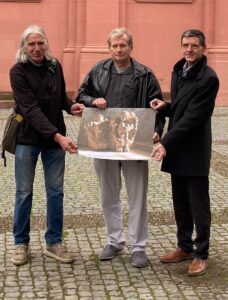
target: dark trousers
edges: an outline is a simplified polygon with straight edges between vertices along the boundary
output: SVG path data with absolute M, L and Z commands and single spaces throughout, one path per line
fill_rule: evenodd
M 181 176 L 171 175 L 174 211 L 177 227 L 177 237 L 178 247 L 187 252 L 194 252 L 194 257 L 204 259 L 208 258 L 211 218 L 210 204 L 209 191 L 209 181 L 207 176 Z M 194 228 L 196 233 L 194 241 L 192 237 Z

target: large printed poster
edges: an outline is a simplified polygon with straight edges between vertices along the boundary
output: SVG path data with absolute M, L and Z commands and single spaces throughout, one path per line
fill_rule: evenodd
M 79 130 L 78 141 L 78 154 L 88 157 L 118 160 L 149 160 L 153 143 L 152 138 L 154 131 L 156 112 L 149 108 L 108 108 L 104 110 L 100 110 L 96 108 L 85 108 L 83 112 Z

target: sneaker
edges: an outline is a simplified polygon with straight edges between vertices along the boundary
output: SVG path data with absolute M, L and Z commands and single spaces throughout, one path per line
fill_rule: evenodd
M 29 247 L 27 245 L 23 244 L 19 245 L 16 245 L 16 247 L 12 257 L 11 260 L 14 265 L 19 266 L 26 264 L 28 260 L 29 256 Z
M 111 260 L 117 256 L 121 254 L 122 254 L 123 250 L 121 249 L 119 249 L 110 244 L 107 244 L 100 254 L 99 258 L 101 261 L 110 260 Z
M 147 267 L 149 265 L 149 261 L 147 257 L 145 252 L 143 251 L 136 251 L 132 253 L 132 264 L 134 267 L 141 268 Z
M 50 246 L 46 246 L 46 250 L 44 252 L 45 255 L 49 257 L 53 258 L 60 262 L 65 263 L 71 263 L 74 261 L 74 257 L 69 253 L 67 251 L 66 247 L 62 244 L 56 244 L 58 245 Z
M 166 254 L 161 257 L 160 256 L 160 261 L 164 263 L 175 263 L 190 259 L 193 259 L 193 253 L 191 252 L 186 252 L 183 250 L 179 248 L 176 249 Z

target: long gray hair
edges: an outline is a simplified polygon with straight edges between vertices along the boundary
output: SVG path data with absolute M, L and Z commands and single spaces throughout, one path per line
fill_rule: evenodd
M 28 55 L 24 48 L 27 44 L 28 35 L 36 33 L 41 35 L 42 36 L 47 47 L 47 49 L 45 52 L 45 57 L 47 60 L 51 60 L 54 59 L 49 49 L 49 46 L 47 37 L 45 32 L 43 28 L 37 25 L 32 25 L 27 28 L 24 31 L 21 36 L 19 48 L 17 51 L 16 56 L 16 62 L 21 63 L 25 63 L 28 59 Z

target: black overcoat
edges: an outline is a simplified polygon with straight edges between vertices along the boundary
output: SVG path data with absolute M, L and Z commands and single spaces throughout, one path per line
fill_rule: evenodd
M 194 66 L 185 78 L 181 78 L 183 67 L 185 63 L 185 59 L 180 60 L 174 67 L 171 84 L 171 101 L 164 111 L 164 114 L 169 117 L 168 131 L 161 140 L 162 145 L 167 149 L 167 155 L 163 160 L 161 170 L 175 175 L 184 176 L 208 176 L 210 167 L 211 149 L 212 136 L 211 135 L 211 119 L 219 86 L 219 81 L 216 74 L 207 64 L 207 60 L 204 55 L 201 60 Z

